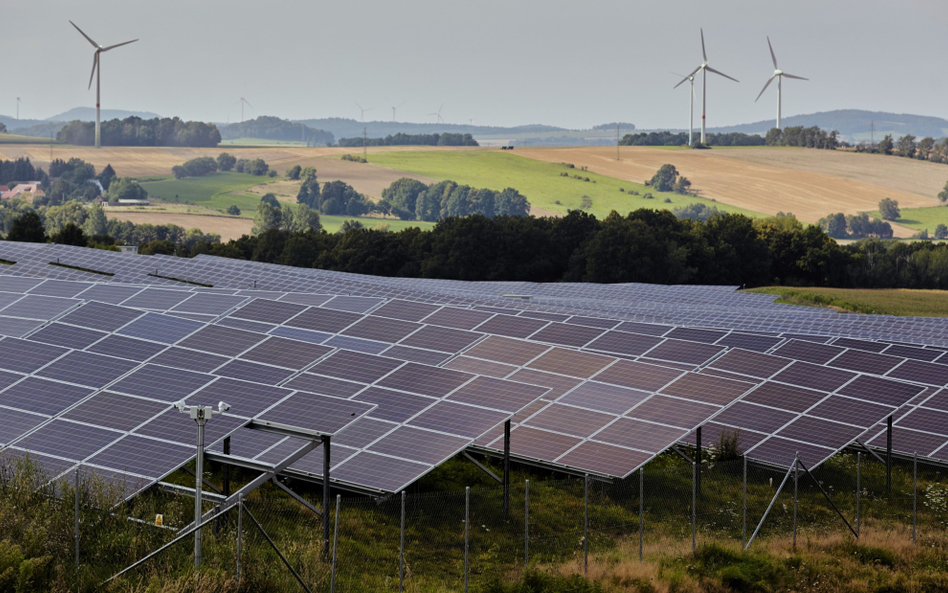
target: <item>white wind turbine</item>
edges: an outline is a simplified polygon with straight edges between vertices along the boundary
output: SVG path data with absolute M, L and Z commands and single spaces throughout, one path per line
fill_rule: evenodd
M 77 26 L 71 21 L 69 21 L 95 48 L 93 68 L 90 76 L 89 87 L 91 90 L 92 78 L 95 77 L 97 87 L 96 104 L 95 148 L 100 148 L 100 80 L 99 75 L 101 70 L 100 63 L 100 54 L 115 48 L 138 41 L 137 39 L 116 44 L 104 47 L 94 41 Z
M 766 83 L 755 101 L 756 102 L 762 95 L 771 82 L 776 78 L 778 81 L 778 101 L 776 127 L 781 130 L 782 93 L 782 78 L 785 77 L 792 79 L 809 80 L 802 77 L 788 74 L 779 69 L 775 55 L 768 35 L 767 39 L 770 52 L 775 70 L 772 76 Z
M 392 112 L 392 122 L 394 123 L 396 120 L 396 109 L 404 105 L 407 101 L 403 101 L 402 103 L 396 106 L 391 106 Z
M 694 102 L 695 98 L 694 83 L 694 75 L 690 75 L 682 78 L 684 79 L 672 88 L 676 88 L 685 82 L 685 80 L 690 81 L 691 97 L 689 127 L 689 140 L 688 142 L 689 146 L 693 146 L 693 130 Z M 673 75 L 681 77 L 683 76 L 672 72 Z
M 436 122 L 439 123 L 443 123 L 443 120 L 441 116 L 441 112 L 444 104 L 442 103 L 437 112 L 427 114 L 430 116 L 436 116 Z
M 706 141 L 706 100 L 707 78 L 707 72 L 711 72 L 739 83 L 736 79 L 710 67 L 708 64 L 703 33 L 703 29 L 701 29 L 701 38 L 703 62 L 681 82 L 695 75 L 700 71 L 702 72 L 702 105 L 701 128 L 701 135 L 700 140 L 703 145 Z
M 244 120 L 244 105 L 249 106 L 253 109 L 255 109 L 243 96 L 233 105 L 241 104 L 241 124 Z
M 360 117 L 362 122 L 364 123 L 364 113 L 368 111 L 370 111 L 374 108 L 362 108 L 360 104 L 357 103 L 359 102 L 354 102 L 357 106 L 360 109 L 361 113 Z M 394 113 L 393 111 L 393 115 L 394 117 Z

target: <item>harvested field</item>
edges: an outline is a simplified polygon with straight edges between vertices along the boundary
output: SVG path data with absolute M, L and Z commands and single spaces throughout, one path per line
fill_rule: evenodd
M 848 158 L 857 163 L 863 155 L 852 153 L 834 154 L 830 151 L 783 149 L 749 149 L 764 154 L 774 152 L 773 163 L 765 164 L 741 159 L 739 154 L 748 149 L 686 150 L 670 150 L 648 147 L 621 147 L 621 161 L 615 160 L 615 147 L 583 147 L 579 148 L 517 148 L 518 155 L 549 162 L 566 162 L 605 175 L 639 183 L 650 178 L 664 163 L 674 164 L 681 174 L 689 178 L 702 197 L 745 209 L 772 215 L 780 211 L 791 212 L 801 220 L 812 223 L 830 213 L 839 212 L 851 214 L 876 210 L 881 199 L 887 197 L 897 200 L 905 208 L 931 206 L 937 203 L 931 198 L 845 177 L 841 168 L 823 167 L 824 171 L 834 171 L 838 174 L 797 169 L 781 165 L 782 155 L 800 152 L 811 152 L 800 159 L 839 158 L 842 163 Z M 889 168 L 905 165 L 912 171 L 916 164 L 931 164 L 890 157 L 884 162 Z M 895 230 L 897 236 L 907 236 L 912 233 L 901 227 Z M 858 168 L 854 164 L 850 175 L 858 176 Z M 859 166 L 871 167 L 872 163 Z
M 186 229 L 193 228 L 199 228 L 205 233 L 212 233 L 219 234 L 223 241 L 236 239 L 245 234 L 249 234 L 254 224 L 250 218 L 198 215 L 160 211 L 153 212 L 108 210 L 107 217 L 111 219 L 125 220 L 138 224 L 174 224 Z

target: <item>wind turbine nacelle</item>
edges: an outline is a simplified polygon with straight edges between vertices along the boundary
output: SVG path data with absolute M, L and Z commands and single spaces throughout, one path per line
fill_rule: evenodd
M 783 74 L 784 73 L 780 70 L 778 69 L 774 71 L 774 76 L 779 76 Z

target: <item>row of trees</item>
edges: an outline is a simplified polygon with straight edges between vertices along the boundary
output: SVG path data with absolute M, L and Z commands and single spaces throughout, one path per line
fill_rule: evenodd
M 852 239 L 873 238 L 888 239 L 893 237 L 893 231 L 890 224 L 879 219 L 871 218 L 865 213 L 854 215 L 846 215 L 842 213 L 835 213 L 819 220 L 817 224 L 822 229 L 831 237 L 839 239 Z
M 701 222 L 676 217 L 670 212 L 642 209 L 623 216 L 614 212 L 602 220 L 579 210 L 559 218 L 469 216 L 442 219 L 431 231 L 410 228 L 400 232 L 355 228 L 336 234 L 275 229 L 222 244 L 197 245 L 189 252 L 373 275 L 492 281 L 567 281 L 723 284 L 756 286 L 770 284 L 877 288 L 948 288 L 948 245 L 925 242 L 906 243 L 869 239 L 841 246 L 817 226 L 804 226 L 791 216 L 754 220 L 741 215 L 719 214 Z
M 21 157 L 14 160 L 0 160 L 0 185 L 8 185 L 13 182 L 48 181 L 47 174 L 40 168 L 34 167 L 28 157 Z
M 392 146 L 415 145 L 438 146 L 479 146 L 478 142 L 469 134 L 454 133 L 412 134 L 399 133 L 381 138 L 340 138 L 338 145 L 342 147 L 362 147 L 363 143 L 367 146 Z
M 488 189 L 480 189 L 458 184 L 449 180 L 429 185 L 413 179 L 401 178 L 382 191 L 382 198 L 377 208 L 385 214 L 392 214 L 403 220 L 414 220 L 437 221 L 444 218 L 469 216 L 476 214 L 491 218 L 498 216 L 525 216 L 529 214 L 530 206 L 529 201 L 515 189 L 509 188 L 499 191 Z
M 257 206 L 252 233 L 255 236 L 271 230 L 282 230 L 293 233 L 317 232 L 322 229 L 318 212 L 312 209 L 306 204 L 300 204 L 294 209 L 288 204 L 280 204 L 273 193 L 266 193 L 261 199 Z
M 620 140 L 619 144 L 625 146 L 684 146 L 688 144 L 689 136 L 687 132 L 674 133 L 667 131 L 659 132 L 645 132 L 634 134 L 627 134 Z M 764 145 L 764 139 L 760 136 L 735 132 L 731 133 L 714 133 L 706 134 L 706 146 L 759 146 Z
M 147 120 L 133 116 L 122 120 L 114 119 L 101 123 L 101 144 L 111 146 L 163 146 L 216 147 L 222 139 L 220 133 L 214 124 L 194 121 L 185 122 L 177 118 L 155 118 Z M 77 145 L 93 145 L 95 136 L 95 123 L 75 120 L 63 127 L 57 134 L 57 140 L 63 143 Z
M 172 167 L 172 174 L 178 179 L 208 175 L 218 171 L 226 172 L 233 170 L 240 173 L 245 173 L 254 175 L 275 177 L 277 174 L 275 170 L 270 169 L 268 164 L 262 159 L 238 159 L 229 153 L 223 152 L 216 159 L 211 157 L 199 157 Z
M 827 132 L 817 126 L 808 127 L 797 126 L 782 128 L 772 128 L 765 137 L 764 142 L 767 146 L 787 146 L 835 150 L 839 145 L 837 130 Z
M 328 215 L 337 215 L 360 216 L 376 210 L 375 205 L 351 186 L 341 181 L 332 181 L 319 184 L 315 168 L 307 167 L 299 172 L 299 178 L 303 180 L 297 196 L 297 202 L 315 211 Z
M 888 134 L 875 146 L 868 144 L 859 144 L 856 148 L 857 152 L 873 152 L 886 155 L 891 155 L 948 164 L 948 138 L 944 138 L 938 143 L 933 137 L 926 137 L 919 140 L 913 135 L 905 135 L 895 140 L 892 135 Z

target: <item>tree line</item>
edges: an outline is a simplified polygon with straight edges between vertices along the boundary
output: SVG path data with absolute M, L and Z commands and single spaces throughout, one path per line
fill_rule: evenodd
M 876 146 L 869 143 L 861 143 L 856 146 L 856 152 L 869 152 L 928 161 L 939 163 L 948 164 L 948 137 L 944 138 L 939 142 L 932 137 L 926 137 L 919 140 L 915 135 L 905 135 L 894 141 L 892 134 L 887 134 Z
M 475 188 L 448 180 L 428 185 L 410 178 L 401 178 L 382 191 L 382 198 L 376 208 L 383 213 L 394 215 L 403 220 L 412 220 L 437 221 L 445 218 L 478 215 L 490 218 L 498 216 L 525 216 L 529 214 L 530 204 L 526 197 L 513 188 L 507 188 L 501 191 L 482 188 Z
M 194 147 L 216 147 L 221 141 L 220 132 L 214 124 L 194 121 L 185 122 L 178 118 L 155 118 L 147 120 L 133 116 L 123 120 L 115 119 L 101 123 L 101 144 L 109 146 L 171 146 Z M 57 134 L 57 141 L 68 144 L 89 146 L 94 144 L 95 132 L 95 123 L 76 120 L 65 125 Z
M 838 132 L 835 130 L 828 132 L 816 126 L 810 127 L 797 126 L 782 128 L 772 128 L 765 137 L 764 142 L 767 146 L 787 146 L 835 150 L 840 144 L 838 140 Z
M 687 146 L 689 141 L 689 134 L 685 132 L 675 133 L 666 131 L 658 132 L 645 132 L 634 134 L 626 134 L 618 143 L 623 146 Z M 707 133 L 705 146 L 764 146 L 764 140 L 761 136 L 742 133 L 734 132 L 730 133 Z M 696 145 L 701 144 L 696 141 Z
M 282 141 L 298 141 L 305 142 L 307 146 L 332 146 L 334 142 L 334 135 L 330 132 L 319 129 L 315 129 L 300 123 L 293 122 L 272 116 L 260 116 L 254 119 L 222 126 L 220 131 L 221 137 L 226 139 L 247 138 L 255 138 Z
M 253 159 L 237 158 L 223 151 L 216 159 L 208 156 L 192 159 L 180 165 L 173 166 L 171 171 L 176 179 L 209 175 L 218 171 L 224 172 L 233 171 L 259 176 L 277 177 L 277 171 L 270 168 L 264 160 L 259 158 Z
M 381 138 L 341 138 L 338 142 L 339 147 L 388 146 L 420 145 L 431 146 L 480 146 L 471 134 L 454 133 L 412 134 L 398 133 Z

